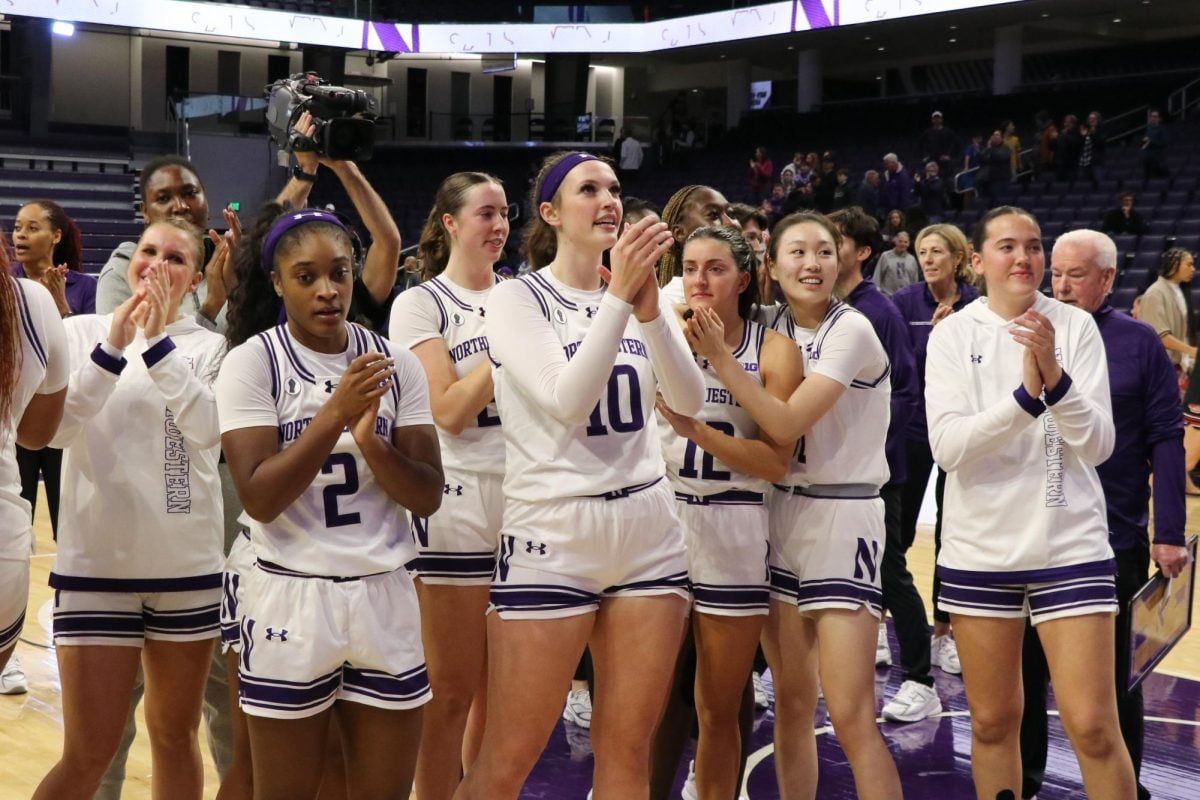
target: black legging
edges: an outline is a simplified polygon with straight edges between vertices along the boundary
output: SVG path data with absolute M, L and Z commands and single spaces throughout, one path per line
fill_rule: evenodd
M 30 503 L 31 509 L 31 519 L 36 509 L 39 474 L 44 480 L 53 537 L 57 541 L 57 524 L 59 505 L 62 450 L 48 447 L 38 450 L 29 450 L 17 445 L 17 459 L 21 484 L 21 497 Z
M 930 472 L 935 463 L 927 440 L 911 440 L 906 441 L 907 478 L 902 487 L 901 512 L 901 533 L 904 549 L 910 548 L 914 540 L 919 512 L 925 493 Z M 935 489 L 935 498 L 937 510 L 935 526 L 935 569 L 933 585 L 934 618 L 936 622 L 950 624 L 949 614 L 940 610 L 938 606 L 941 583 L 936 574 L 936 559 L 941 547 L 942 512 L 946 473 L 938 467 Z

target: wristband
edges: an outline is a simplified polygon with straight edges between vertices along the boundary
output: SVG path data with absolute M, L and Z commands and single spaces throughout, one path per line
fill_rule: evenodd
M 291 173 L 292 177 L 298 180 L 310 183 L 314 183 L 317 179 L 315 173 L 311 174 L 306 172 L 298 165 L 293 165 Z

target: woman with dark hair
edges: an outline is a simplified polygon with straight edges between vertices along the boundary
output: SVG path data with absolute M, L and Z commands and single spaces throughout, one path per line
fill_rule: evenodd
M 28 690 L 19 660 L 12 654 L 23 625 L 29 590 L 29 560 L 32 534 L 31 511 L 20 489 L 16 451 L 18 443 L 34 452 L 48 443 L 61 419 L 68 375 L 65 331 L 54 300 L 48 291 L 31 280 L 11 278 L 7 273 L 7 256 L 0 248 L 0 694 L 20 694 Z
M 82 254 L 79 228 L 59 205 L 49 200 L 36 200 L 20 208 L 13 229 L 14 276 L 29 278 L 45 286 L 53 297 L 60 317 L 95 313 L 96 278 L 82 272 Z M 62 451 L 56 448 L 46 447 L 36 450 L 28 450 L 18 445 L 17 458 L 21 476 L 21 495 L 30 505 L 32 515 L 36 510 L 39 477 L 44 483 L 53 536 L 57 539 Z
M 737 797 L 744 745 L 739 725 L 746 687 L 768 610 L 769 586 L 765 568 L 768 552 L 767 510 L 762 495 L 768 484 L 785 479 L 794 442 L 775 443 L 760 432 L 757 424 L 734 400 L 705 360 L 699 359 L 707 388 L 705 406 L 694 418 L 675 413 L 664 401 L 658 403 L 663 451 L 687 550 L 689 578 L 694 597 L 693 646 L 684 648 L 683 660 L 694 664 L 694 672 L 680 689 L 691 689 L 700 732 L 693 772 L 700 797 Z M 711 308 L 723 319 L 726 342 L 747 373 L 752 373 L 771 395 L 788 398 L 802 379 L 803 367 L 799 352 L 790 340 L 750 319 L 756 296 L 756 259 L 748 243 L 731 227 L 705 226 L 691 232 L 683 249 L 683 279 L 686 302 L 691 309 Z
M 588 153 L 557 153 L 544 160 L 530 196 L 535 213 L 527 227 L 525 248 L 534 273 L 496 286 L 489 297 L 486 324 L 497 401 L 506 442 L 505 508 L 488 622 L 489 670 L 488 722 L 479 756 L 455 796 L 461 800 L 515 800 L 553 729 L 584 646 L 590 644 L 598 689 L 590 726 L 595 759 L 594 786 L 597 798 L 646 797 L 649 783 L 649 743 L 662 708 L 685 623 L 687 566 L 672 492 L 668 489 L 653 413 L 656 391 L 680 414 L 695 415 L 703 404 L 703 379 L 684 342 L 672 311 L 661 304 L 653 267 L 672 241 L 667 226 L 649 216 L 621 231 L 620 185 L 610 164 Z M 611 249 L 611 272 L 600 266 L 604 251 Z
M 231 347 L 216 383 L 223 449 L 248 522 L 251 566 L 241 568 L 236 585 L 226 573 L 226 618 L 231 604 L 237 628 L 239 695 L 251 746 L 255 797 L 315 797 L 325 771 L 329 728 L 336 719 L 346 766 L 346 789 L 350 797 L 408 797 L 413 779 L 424 705 L 430 694 L 420 635 L 420 616 L 415 587 L 404 567 L 417 555 L 403 513 L 431 516 L 443 498 L 443 476 L 424 375 L 416 357 L 346 319 L 353 290 L 354 257 L 350 232 L 335 214 L 311 209 L 296 211 L 268 203 L 236 253 L 238 283 L 231 297 L 227 338 Z
M 658 280 L 663 295 L 674 305 L 684 305 L 685 299 L 682 284 L 682 255 L 684 244 L 691 233 L 699 227 L 714 225 L 733 227 L 738 225 L 729 214 L 730 205 L 722 193 L 712 187 L 701 185 L 688 185 L 675 192 L 664 207 L 661 219 L 668 227 L 672 236 L 671 247 L 662 257 L 658 265 Z
M 769 499 L 771 606 L 763 640 L 776 688 L 776 773 L 783 797 L 815 797 L 817 788 L 816 742 L 812 722 L 817 702 L 818 676 L 838 739 L 850 762 L 858 796 L 870 800 L 899 798 L 902 792 L 896 768 L 875 722 L 874 651 L 882 605 L 879 566 L 885 541 L 884 508 L 879 489 L 889 478 L 884 445 L 890 403 L 889 360 L 868 319 L 832 295 L 838 274 L 841 233 L 827 217 L 800 212 L 783 218 L 772 231 L 768 252 L 773 273 L 787 300 L 772 327 L 795 341 L 805 363 L 805 381 L 786 398 L 777 397 L 742 367 L 728 343 L 722 318 L 710 309 L 698 309 L 688 323 L 688 341 L 766 434 L 775 442 L 799 441 L 787 473 Z
M 978 797 L 1017 796 L 1022 786 L 1019 734 L 1022 719 L 1021 658 L 1027 618 L 1033 624 L 1046 655 L 1063 726 L 1075 750 L 1088 798 L 1126 800 L 1137 796 L 1133 768 L 1119 729 L 1114 677 L 1114 614 L 1118 607 L 1103 490 L 1096 469 L 1113 452 L 1114 428 L 1105 348 L 1092 314 L 1040 294 L 1045 261 L 1038 221 L 1022 209 L 1004 205 L 987 213 L 976 227 L 971 258 L 974 270 L 986 280 L 987 296 L 946 317 L 933 329 L 928 342 L 926 401 L 931 451 L 947 474 L 941 548 L 937 568 L 942 584 L 939 606 L 951 615 L 971 714 L 971 765 Z
M 440 511 L 432 517 L 413 517 L 412 530 L 418 553 L 415 569 L 422 612 L 422 633 L 433 699 L 427 707 L 415 782 L 416 795 L 429 800 L 448 800 L 477 754 L 486 716 L 486 612 L 503 510 L 504 438 L 495 402 L 485 325 L 485 305 L 498 279 L 492 270 L 509 236 L 508 205 L 501 181 L 488 173 L 468 172 L 451 174 L 440 184 L 418 246 L 426 281 L 397 298 L 391 309 L 390 338 L 395 345 L 412 351 L 423 367 L 429 386 L 431 408 L 441 446 L 447 491 Z

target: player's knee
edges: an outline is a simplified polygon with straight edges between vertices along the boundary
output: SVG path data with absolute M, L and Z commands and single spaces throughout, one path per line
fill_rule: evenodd
M 1022 712 L 1022 708 L 995 707 L 993 708 L 971 708 L 972 736 L 977 743 L 984 745 L 999 745 L 1018 736 Z
M 1115 718 L 1110 719 L 1108 715 L 1099 713 L 1086 712 L 1081 714 L 1061 715 L 1064 727 L 1073 746 L 1082 756 L 1093 759 L 1107 759 L 1112 757 L 1124 747 Z

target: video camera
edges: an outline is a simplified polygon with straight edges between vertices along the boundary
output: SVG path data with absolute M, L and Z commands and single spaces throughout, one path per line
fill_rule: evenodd
M 288 151 L 312 151 L 331 159 L 361 162 L 372 158 L 375 135 L 375 116 L 374 99 L 362 91 L 331 85 L 320 79 L 315 72 L 298 73 L 269 85 L 265 91 L 268 103 L 265 115 L 271 140 Z M 316 128 L 312 138 L 302 136 L 292 129 L 304 111 L 311 112 Z

